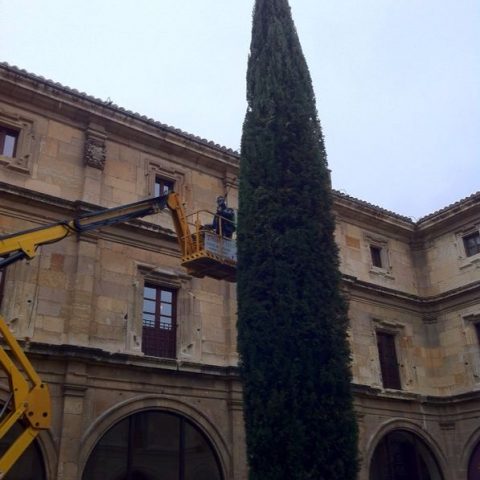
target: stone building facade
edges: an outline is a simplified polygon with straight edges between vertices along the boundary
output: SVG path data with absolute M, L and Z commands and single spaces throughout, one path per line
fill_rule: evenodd
M 102 478 L 106 480 L 167 478 L 187 480 L 245 480 L 247 476 L 242 415 L 241 387 L 237 370 L 235 285 L 220 280 L 191 278 L 180 265 L 180 254 L 169 211 L 48 244 L 32 261 L 13 264 L 0 274 L 0 310 L 44 380 L 49 384 L 53 403 L 53 427 L 39 436 L 15 478 L 74 480 Z M 480 451 L 480 194 L 475 194 L 417 222 L 334 191 L 337 230 L 345 292 L 349 299 L 355 399 L 360 431 L 361 480 L 404 479 L 436 480 L 479 479 Z M 238 154 L 228 149 L 5 64 L 0 64 L 0 234 L 5 234 L 36 227 L 83 213 L 134 202 L 173 188 L 182 195 L 187 211 L 212 210 L 217 195 L 228 193 L 229 207 L 237 207 Z M 0 399 L 7 401 L 8 384 L 0 382 Z M 159 335 L 163 350 L 150 345 L 153 335 Z

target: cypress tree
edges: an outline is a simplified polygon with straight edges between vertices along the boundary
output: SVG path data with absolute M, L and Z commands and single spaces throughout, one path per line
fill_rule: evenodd
M 247 111 L 243 127 L 240 172 L 240 199 L 238 223 L 238 344 L 244 391 L 244 407 L 250 480 L 354 480 L 357 470 L 357 429 L 352 405 L 350 355 L 346 334 L 348 320 L 346 303 L 341 294 L 338 253 L 334 238 L 334 225 L 329 169 L 310 76 L 293 21 L 288 0 L 257 0 L 254 8 L 251 46 L 247 76 Z

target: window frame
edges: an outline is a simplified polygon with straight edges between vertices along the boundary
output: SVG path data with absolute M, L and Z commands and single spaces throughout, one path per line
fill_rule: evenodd
M 462 228 L 452 233 L 452 242 L 458 254 L 457 261 L 457 265 L 460 270 L 475 268 L 480 265 L 480 251 L 470 255 L 465 243 L 465 239 L 480 232 L 480 223 L 477 221 L 470 222 Z
M 372 265 L 373 268 L 377 268 L 384 269 L 384 264 L 382 252 L 383 248 L 381 246 L 373 244 L 369 244 L 370 254 L 370 258 Z
M 167 178 L 161 175 L 156 174 L 154 178 L 153 191 L 153 195 L 156 197 L 167 194 L 175 190 L 175 179 Z M 163 189 L 164 191 L 167 186 L 167 190 L 162 192 Z
M 177 358 L 177 334 L 178 324 L 177 315 L 178 289 L 152 282 L 146 281 L 143 286 L 141 315 L 142 325 L 142 343 L 141 350 L 145 355 L 160 358 Z M 145 311 L 145 303 L 154 301 L 154 312 Z M 153 325 L 146 325 L 145 315 L 153 315 Z M 146 292 L 147 288 L 155 290 L 155 298 L 147 297 Z M 171 294 L 171 301 L 162 300 L 162 293 L 165 292 Z M 168 322 L 163 322 L 163 328 L 161 318 L 171 318 L 170 328 L 165 328 Z M 170 306 L 171 310 L 169 315 L 162 312 L 162 306 Z
M 397 344 L 397 339 L 398 333 L 386 330 L 376 329 L 376 340 L 379 362 L 381 378 L 383 388 L 387 389 L 402 390 L 402 382 L 400 370 L 400 365 Z M 380 338 L 384 338 L 385 340 L 381 346 Z M 389 350 L 387 353 L 383 348 L 387 346 Z
M 145 170 L 146 182 L 145 187 L 146 195 L 151 197 L 155 196 L 155 192 L 157 180 L 163 181 L 168 183 L 172 183 L 174 191 L 178 193 L 183 193 L 188 172 L 181 167 L 171 164 L 164 159 L 156 158 L 148 158 L 145 164 Z
M 367 251 L 369 273 L 375 275 L 381 276 L 390 280 L 394 280 L 394 277 L 392 273 L 392 267 L 390 259 L 389 245 L 389 241 L 384 237 L 374 234 L 368 232 L 364 232 L 364 247 Z M 378 265 L 374 258 L 372 252 L 374 251 L 378 253 L 381 266 Z
M 12 159 L 16 157 L 21 130 L 17 128 L 13 128 L 9 126 L 7 126 L 0 122 L 0 156 L 7 158 L 11 158 Z M 12 154 L 10 155 L 5 153 L 5 140 L 7 136 L 14 137 L 14 142 Z
M 470 258 L 475 257 L 475 256 L 480 254 L 480 231 L 476 229 L 462 235 L 462 242 L 465 255 L 466 258 Z M 472 253 L 470 253 L 469 248 L 471 247 L 467 246 L 466 240 L 471 237 L 474 237 L 476 240 L 473 246 L 475 246 L 474 247 L 476 251 Z
M 187 479 L 188 469 L 188 455 L 197 452 L 196 448 L 189 451 L 188 440 L 192 438 L 192 431 L 197 437 L 204 453 L 208 454 L 208 459 L 216 468 L 216 477 L 220 480 L 225 480 L 225 474 L 218 449 L 203 429 L 191 419 L 177 412 L 149 408 L 132 413 L 115 423 L 103 434 L 90 452 L 82 472 L 82 479 L 91 478 L 100 472 L 96 471 L 96 466 L 101 464 L 98 460 L 103 456 L 110 456 L 118 452 L 121 456 L 123 463 L 116 474 L 127 480 L 132 479 L 137 475 L 143 473 L 138 460 L 143 453 L 153 454 L 157 452 L 157 461 L 161 462 L 156 444 L 148 443 L 149 425 L 163 432 L 166 439 L 175 441 L 171 443 L 175 448 L 169 450 L 175 460 L 173 476 L 179 480 Z M 124 435 L 113 439 L 115 443 L 111 442 L 114 432 L 118 433 L 119 429 Z
M 34 123 L 32 119 L 25 118 L 13 113 L 4 112 L 0 112 L 0 128 L 7 132 L 12 132 L 16 133 L 16 139 L 13 156 L 3 155 L 3 149 L 0 155 L 0 166 L 21 173 L 30 174 L 33 163 L 38 153 L 37 149 L 34 149 Z

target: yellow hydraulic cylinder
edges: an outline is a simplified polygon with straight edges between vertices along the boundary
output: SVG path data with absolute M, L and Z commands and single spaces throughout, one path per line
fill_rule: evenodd
M 6 406 L 5 415 L 0 421 L 0 438 L 7 434 L 19 419 L 23 420 L 25 428 L 21 435 L 15 439 L 7 451 L 0 459 L 0 480 L 5 475 L 41 431 L 49 428 L 51 421 L 51 404 L 49 392 L 47 387 L 40 378 L 2 317 L 0 315 L 0 334 L 6 347 L 0 346 L 0 364 L 8 378 L 11 394 L 11 404 Z

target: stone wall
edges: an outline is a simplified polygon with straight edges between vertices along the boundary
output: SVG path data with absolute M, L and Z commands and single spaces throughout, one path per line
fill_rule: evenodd
M 54 415 L 52 430 L 41 435 L 39 443 L 46 462 L 48 479 L 79 480 L 86 462 L 98 439 L 119 420 L 144 409 L 163 409 L 187 417 L 201 429 L 218 453 L 225 479 L 245 480 L 246 472 L 241 393 L 237 370 L 236 335 L 236 292 L 233 284 L 209 279 L 192 279 L 180 265 L 180 253 L 170 214 L 166 212 L 43 246 L 35 259 L 10 266 L 6 275 L 5 296 L 0 310 L 51 389 Z M 368 467 L 376 446 L 386 432 L 399 428 L 416 433 L 433 451 L 446 480 L 464 478 L 470 455 L 480 437 L 474 418 L 480 414 L 478 395 L 480 383 L 480 353 L 475 325 L 480 321 L 480 262 L 478 255 L 466 258 L 461 235 L 480 223 L 480 199 L 478 195 L 417 222 L 334 191 L 336 228 L 345 292 L 350 301 L 350 337 L 355 398 L 360 428 L 361 480 L 368 479 Z M 153 196 L 156 176 L 173 183 L 186 203 L 187 212 L 199 210 L 202 223 L 210 222 L 207 210 L 214 210 L 216 196 L 228 192 L 229 207 L 238 207 L 238 155 L 226 149 L 87 96 L 6 67 L 0 67 L 0 122 L 21 131 L 16 159 L 0 157 L 0 234 L 41 226 L 101 208 L 118 206 Z M 178 289 L 176 359 L 151 358 L 142 353 L 142 300 L 145 281 Z M 376 336 L 379 330 L 394 334 L 402 388 L 398 391 L 383 387 Z M 373 265 L 371 246 L 378 248 L 381 265 Z M 9 387 L 0 383 L 0 396 L 5 399 Z

